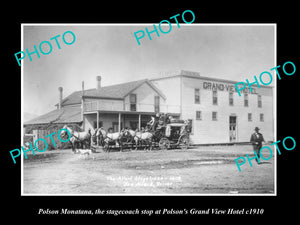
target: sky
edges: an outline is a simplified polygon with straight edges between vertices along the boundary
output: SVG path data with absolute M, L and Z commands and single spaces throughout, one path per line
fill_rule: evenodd
M 275 29 L 274 25 L 246 24 L 225 25 L 217 24 L 181 24 L 179 29 L 175 23 L 169 33 L 164 34 L 159 31 L 159 38 L 155 33 L 151 33 L 152 41 L 148 38 L 147 34 L 140 40 L 141 44 L 139 46 L 133 33 L 141 30 L 145 31 L 146 26 L 150 32 L 153 28 L 153 24 L 132 24 L 122 25 L 118 24 L 94 25 L 82 24 L 78 25 L 38 24 L 34 25 L 28 24 L 23 24 L 23 52 L 26 48 L 30 52 L 34 52 L 34 44 L 37 48 L 42 41 L 50 41 L 53 50 L 47 55 L 40 54 L 40 58 L 35 54 L 31 55 L 32 62 L 27 55 L 22 61 L 23 81 L 23 112 L 41 115 L 55 109 L 59 94 L 58 87 L 63 87 L 63 97 L 81 89 L 83 80 L 85 89 L 96 88 L 96 76 L 102 76 L 102 86 L 117 84 L 141 79 L 158 77 L 162 73 L 177 70 L 185 70 L 199 72 L 201 76 L 237 81 L 254 80 L 253 75 L 257 76 L 264 71 L 268 71 L 275 66 L 275 51 L 274 46 L 275 40 L 274 36 Z M 62 35 L 67 31 L 72 31 L 76 38 L 74 44 L 66 45 L 62 39 Z M 60 34 L 57 39 L 62 49 L 58 49 L 56 42 L 49 39 Z M 66 42 L 71 42 L 73 37 L 69 34 L 65 34 Z M 42 49 L 46 52 L 50 50 L 47 44 L 43 44 Z M 161 28 L 166 31 L 170 28 L 167 24 Z

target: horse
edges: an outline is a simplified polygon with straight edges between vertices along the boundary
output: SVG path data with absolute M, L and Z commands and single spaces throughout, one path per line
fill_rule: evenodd
M 73 152 L 76 153 L 76 144 L 79 145 L 77 144 L 81 145 L 81 148 L 83 148 L 83 143 L 85 146 L 85 148 L 90 149 L 91 145 L 91 130 L 80 132 L 74 131 L 69 127 L 66 125 L 64 125 L 63 129 L 66 129 L 68 130 L 71 135 L 69 142 L 71 143 L 72 149 Z M 63 136 L 67 135 L 67 131 L 65 130 L 63 130 L 61 133 L 62 137 Z
M 109 152 L 109 145 L 111 142 L 115 142 L 116 144 L 120 146 L 120 149 L 122 152 L 123 148 L 122 138 L 124 134 L 124 130 L 120 131 L 122 132 L 107 133 L 104 129 L 103 127 L 102 127 L 98 129 L 96 133 L 96 137 L 98 137 L 102 146 L 104 146 Z
M 97 128 L 95 131 L 95 134 L 94 134 L 96 138 L 96 141 L 99 140 L 99 144 L 103 147 L 104 147 L 104 139 L 106 138 L 107 134 L 107 133 L 102 126 L 101 128 Z
M 99 138 L 99 132 L 98 134 L 99 128 L 96 128 L 92 133 L 91 137 L 92 143 L 96 143 L 97 145 L 97 141 Z
M 135 131 L 131 129 L 126 128 L 124 131 L 124 133 L 123 137 L 126 137 L 127 139 L 127 144 L 128 142 L 131 143 L 131 151 L 133 148 L 134 142 L 136 146 L 135 150 L 137 150 L 137 146 L 139 141 L 137 140 L 139 139 L 135 139 L 136 135 L 136 131 Z
M 136 146 L 135 150 L 137 150 L 138 144 L 141 143 L 145 143 L 145 150 L 147 145 L 148 147 L 149 145 L 149 149 L 152 150 L 152 142 L 153 134 L 151 132 L 147 131 L 142 132 L 137 130 L 136 131 L 129 129 L 128 129 L 124 131 L 125 133 L 125 135 L 130 135 L 134 141 Z

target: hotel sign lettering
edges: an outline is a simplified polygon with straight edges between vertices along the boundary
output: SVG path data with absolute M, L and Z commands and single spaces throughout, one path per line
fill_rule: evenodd
M 203 89 L 224 91 L 233 92 L 237 92 L 237 91 L 234 85 L 220 83 L 210 82 L 203 82 Z M 246 88 L 241 91 L 242 93 L 253 94 L 257 94 L 255 88 L 252 88 L 252 93 L 249 88 Z

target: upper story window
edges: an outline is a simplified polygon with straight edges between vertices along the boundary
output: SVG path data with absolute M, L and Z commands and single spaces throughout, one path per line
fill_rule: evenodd
M 200 89 L 195 89 L 195 104 L 200 104 Z
M 258 95 L 258 107 L 261 108 L 262 108 L 262 96 L 260 95 Z
M 229 106 L 233 106 L 234 105 L 233 96 L 233 92 L 230 91 L 229 94 Z
M 244 93 L 244 106 L 247 107 L 248 107 L 249 103 L 248 102 L 248 94 Z
M 155 113 L 161 112 L 160 111 L 160 97 L 158 96 L 154 96 L 154 109 Z
M 218 103 L 218 96 L 217 91 L 213 91 L 212 94 L 213 92 L 213 105 L 217 105 Z
M 130 111 L 136 111 L 137 109 L 136 105 L 137 101 L 137 98 L 136 94 L 130 94 Z

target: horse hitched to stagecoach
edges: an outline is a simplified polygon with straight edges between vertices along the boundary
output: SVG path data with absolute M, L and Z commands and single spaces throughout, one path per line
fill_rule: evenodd
M 93 147 L 91 141 L 97 143 L 102 146 L 104 151 L 110 151 L 115 149 L 123 151 L 124 148 L 136 149 L 141 148 L 152 150 L 154 147 L 163 150 L 180 147 L 182 149 L 188 149 L 189 145 L 189 136 L 191 127 L 188 120 L 177 120 L 172 118 L 172 117 L 162 113 L 163 114 L 156 114 L 156 117 L 152 117 L 151 121 L 148 122 L 146 127 L 139 130 L 133 130 L 129 128 L 125 128 L 117 132 L 113 132 L 111 128 L 107 131 L 102 127 L 91 132 L 90 128 L 87 132 L 77 132 L 66 126 L 63 127 L 68 130 L 71 135 L 70 144 L 71 142 L 73 152 L 76 152 L 76 148 L 80 143 L 81 148 L 85 148 L 88 149 Z
M 133 130 L 129 128 L 122 129 L 120 132 L 116 132 L 114 133 L 110 131 L 106 132 L 103 128 L 100 128 L 95 131 L 95 137 L 98 138 L 98 141 L 105 151 L 116 148 L 122 150 L 125 148 L 134 148 L 134 145 L 136 150 L 139 148 L 150 149 L 150 150 L 156 147 L 162 150 L 179 147 L 182 149 L 187 149 L 189 146 L 189 140 L 190 126 L 188 121 L 178 120 L 173 119 L 172 117 L 165 114 L 157 114 L 156 117 L 152 117 L 151 121 L 148 122 L 146 127 L 139 130 Z

